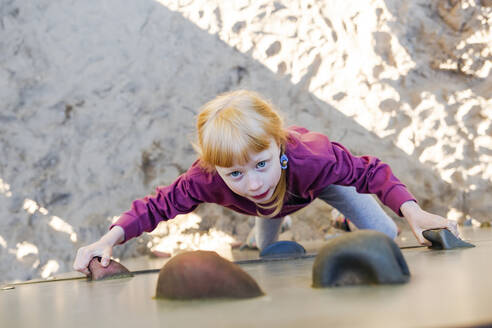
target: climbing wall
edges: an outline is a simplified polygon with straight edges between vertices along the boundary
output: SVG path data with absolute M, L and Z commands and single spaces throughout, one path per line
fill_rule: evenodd
M 252 261 L 241 264 L 242 268 L 253 277 L 265 292 L 265 296 L 244 300 L 178 301 L 154 300 L 157 273 L 138 274 L 131 278 L 92 282 L 77 277 L 74 279 L 14 285 L 10 289 L 6 285 L 0 292 L 0 327 L 91 327 L 95 326 L 136 327 L 194 327 L 270 327 L 274 326 L 297 327 L 469 327 L 492 322 L 492 305 L 490 299 L 492 288 L 492 262 L 489 257 L 492 252 L 492 229 L 471 228 L 464 231 L 464 238 L 477 246 L 473 248 L 449 250 L 433 250 L 423 247 L 409 247 L 401 249 L 411 272 L 410 282 L 400 285 L 371 286 L 316 289 L 311 287 L 313 258 L 277 261 Z

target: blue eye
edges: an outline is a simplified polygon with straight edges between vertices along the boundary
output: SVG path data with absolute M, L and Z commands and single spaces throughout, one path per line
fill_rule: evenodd
M 260 161 L 262 162 L 258 162 L 256 166 L 258 167 L 256 168 L 264 168 L 266 165 L 266 161 Z
M 241 173 L 238 171 L 234 171 L 230 173 L 230 176 L 235 177 L 233 178 L 239 177 Z

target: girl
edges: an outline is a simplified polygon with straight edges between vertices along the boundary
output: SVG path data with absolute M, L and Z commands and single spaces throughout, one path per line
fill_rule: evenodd
M 160 221 L 172 219 L 177 215 L 191 212 L 202 202 L 216 203 L 241 213 L 255 215 L 255 234 L 257 247 L 261 249 L 277 240 L 283 217 L 309 204 L 316 198 L 320 198 L 337 209 L 347 217 L 360 229 L 373 229 L 383 232 L 392 238 L 396 237 L 397 227 L 390 217 L 386 215 L 369 193 L 376 194 L 382 202 L 400 216 L 404 216 L 420 244 L 429 244 L 422 235 L 423 230 L 435 228 L 447 228 L 458 237 L 456 223 L 422 210 L 408 190 L 393 174 L 389 166 L 372 156 L 355 157 L 341 144 L 331 141 L 325 136 L 297 126 L 285 128 L 281 118 L 273 106 L 255 92 L 240 90 L 223 94 L 204 105 L 198 116 L 197 123 L 198 141 L 194 145 L 200 157 L 189 170 L 168 186 L 157 188 L 155 195 L 134 201 L 130 210 L 124 213 L 100 240 L 79 249 L 73 266 L 75 270 L 88 274 L 87 265 L 94 256 L 101 256 L 103 266 L 108 265 L 113 246 L 154 229 Z

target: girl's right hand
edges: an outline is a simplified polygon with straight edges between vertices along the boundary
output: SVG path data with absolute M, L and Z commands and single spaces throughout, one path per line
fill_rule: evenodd
M 86 276 L 90 276 L 90 272 L 88 268 L 89 263 L 94 257 L 99 256 L 101 257 L 101 263 L 103 267 L 106 267 L 109 263 L 112 253 L 112 249 L 113 245 L 108 243 L 102 239 L 98 241 L 86 246 L 79 248 L 73 265 L 73 269 L 80 272 L 85 274 Z
M 125 233 L 123 229 L 119 226 L 114 226 L 111 230 L 106 233 L 100 240 L 91 244 L 80 248 L 77 253 L 73 266 L 74 270 L 81 272 L 89 276 L 90 272 L 88 268 L 89 263 L 93 257 L 100 256 L 102 266 L 105 267 L 109 264 L 112 253 L 112 249 L 114 245 L 123 241 L 125 237 Z

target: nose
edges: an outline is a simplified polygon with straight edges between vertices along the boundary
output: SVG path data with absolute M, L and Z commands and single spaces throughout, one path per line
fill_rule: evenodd
M 257 173 L 255 172 L 253 173 L 249 173 L 247 179 L 248 184 L 247 186 L 249 191 L 253 192 L 258 190 L 261 189 L 262 185 L 263 184 L 261 179 Z

